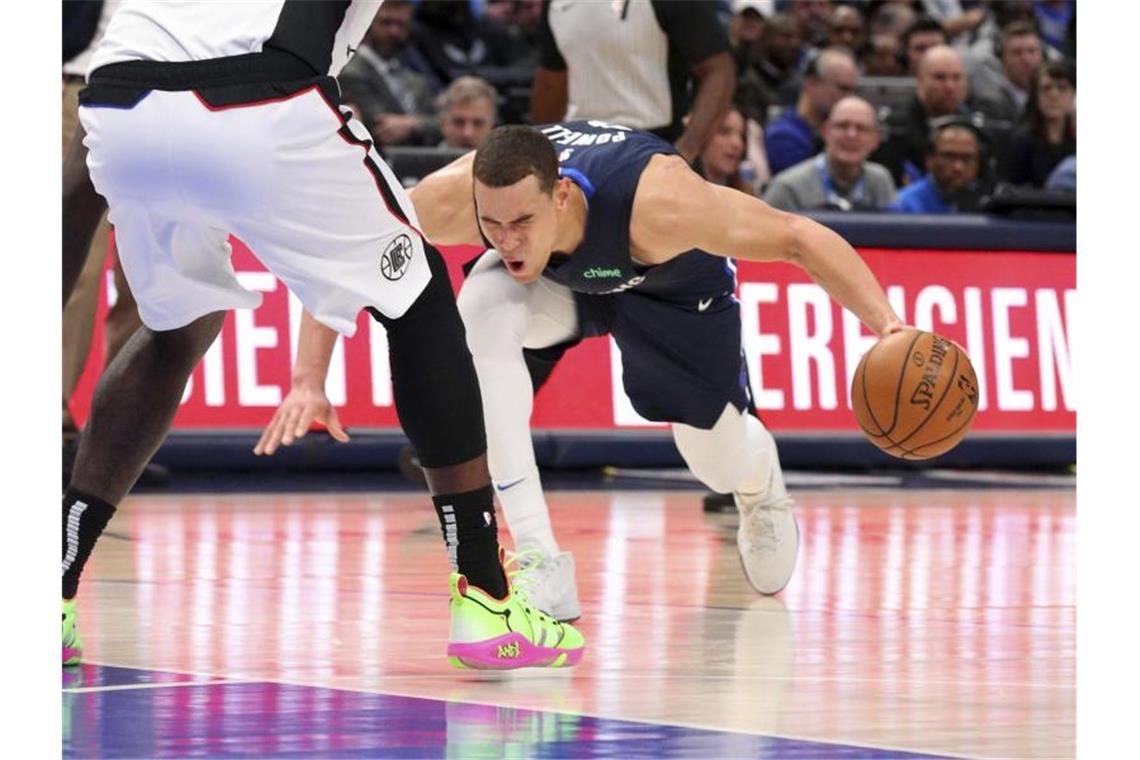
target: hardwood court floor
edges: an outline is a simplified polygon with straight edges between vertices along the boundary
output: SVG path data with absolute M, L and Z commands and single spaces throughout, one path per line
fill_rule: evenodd
M 799 564 L 789 588 L 777 599 L 758 597 L 746 584 L 736 555 L 734 515 L 705 515 L 695 491 L 596 491 L 551 493 L 550 500 L 558 538 L 576 557 L 588 650 L 580 667 L 564 671 L 524 671 L 503 675 L 452 670 L 443 657 L 447 634 L 446 559 L 431 503 L 421 494 L 132 496 L 119 511 L 88 567 L 80 592 L 80 625 L 91 663 L 198 675 L 196 679 L 265 682 L 447 700 L 446 721 L 496 720 L 461 710 L 462 702 L 836 744 L 968 757 L 1073 757 L 1075 753 L 1075 510 L 1072 490 L 893 490 L 797 491 L 802 538 Z M 69 724 L 114 735 L 114 717 L 75 702 Z M 540 754 L 541 736 L 533 738 L 521 756 Z M 99 687 L 79 682 L 68 698 Z M 227 710 L 225 697 L 205 709 Z M 777 756 L 823 756 L 816 750 Z

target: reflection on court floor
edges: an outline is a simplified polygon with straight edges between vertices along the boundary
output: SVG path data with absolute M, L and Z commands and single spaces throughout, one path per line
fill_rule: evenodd
M 588 651 L 577 669 L 489 674 L 451 670 L 443 657 L 447 634 L 446 560 L 429 500 L 420 494 L 134 496 L 120 510 L 91 562 L 80 592 L 80 625 L 92 664 L 64 674 L 65 753 L 70 756 L 488 756 L 906 757 L 888 751 L 976 757 L 1074 756 L 1075 750 L 1075 511 L 1070 490 L 885 490 L 800 492 L 801 556 L 793 581 L 779 599 L 758 598 L 745 583 L 735 548 L 735 516 L 702 514 L 698 491 L 561 492 L 550 497 L 558 539 L 576 555 Z

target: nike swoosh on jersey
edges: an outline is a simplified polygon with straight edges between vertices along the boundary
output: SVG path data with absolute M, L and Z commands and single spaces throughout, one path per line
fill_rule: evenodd
M 500 484 L 496 484 L 496 489 L 500 492 L 505 491 L 520 483 L 526 479 L 525 477 L 506 483 Z
M 714 299 L 710 298 L 700 300 L 698 304 L 698 311 L 704 312 L 712 303 Z

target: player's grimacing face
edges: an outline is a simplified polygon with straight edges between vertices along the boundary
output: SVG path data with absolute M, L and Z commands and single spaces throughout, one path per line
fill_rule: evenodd
M 543 193 L 535 175 L 529 175 L 517 183 L 504 187 L 489 187 L 476 180 L 474 193 L 479 224 L 483 233 L 503 259 L 509 273 L 517 280 L 530 283 L 540 276 L 552 253 L 557 229 L 556 198 L 560 193 Z

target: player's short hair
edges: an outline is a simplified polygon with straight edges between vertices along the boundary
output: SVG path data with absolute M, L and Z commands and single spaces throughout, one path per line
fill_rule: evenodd
M 558 176 L 558 159 L 553 145 L 542 133 L 530 127 L 521 125 L 508 125 L 496 128 L 489 134 L 477 149 L 473 166 L 473 176 L 480 182 L 489 187 L 506 187 L 514 184 L 533 174 L 537 178 L 542 193 L 550 193 Z

